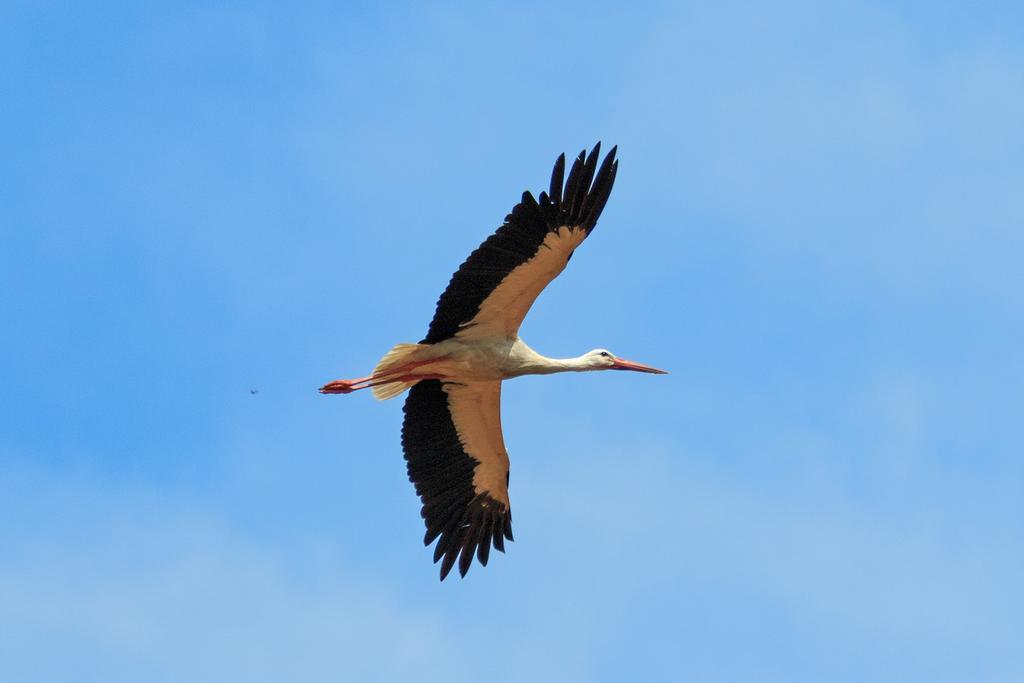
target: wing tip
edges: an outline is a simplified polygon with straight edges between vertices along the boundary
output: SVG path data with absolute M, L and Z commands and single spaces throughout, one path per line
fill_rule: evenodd
M 589 152 L 584 148 L 576 157 L 563 184 L 565 153 L 561 154 L 556 161 L 548 194 L 548 198 L 556 210 L 553 221 L 558 225 L 549 225 L 555 229 L 564 226 L 581 226 L 589 233 L 596 223 L 610 194 L 618 166 L 618 145 L 614 146 L 608 151 L 598 169 L 602 140 L 597 140 Z
M 435 563 L 440 562 L 440 581 L 446 579 L 457 566 L 459 576 L 464 578 L 472 567 L 474 557 L 481 566 L 487 566 L 491 546 L 504 553 L 504 539 L 512 540 L 510 512 L 506 506 L 484 492 L 476 496 L 461 514 L 456 517 L 457 523 L 449 525 L 441 532 L 433 553 Z

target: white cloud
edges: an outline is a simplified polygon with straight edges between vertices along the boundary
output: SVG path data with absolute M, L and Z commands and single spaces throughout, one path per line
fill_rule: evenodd
M 952 477 L 938 475 L 933 463 L 888 463 L 894 448 L 913 448 L 922 428 L 918 404 L 905 392 L 879 408 L 883 415 L 877 436 L 855 471 L 857 480 L 844 471 L 844 449 L 830 433 L 812 430 L 812 438 L 747 444 L 767 459 L 778 457 L 781 471 L 759 476 L 757 462 L 738 469 L 728 453 L 698 452 L 660 443 L 655 438 L 611 443 L 577 430 L 562 446 L 570 455 L 551 462 L 529 464 L 530 479 L 524 482 L 521 465 L 515 499 L 535 527 L 553 519 L 564 533 L 546 535 L 552 565 L 566 563 L 558 580 L 582 582 L 602 597 L 602 619 L 628 618 L 637 597 L 635 591 L 603 591 L 608 582 L 642 577 L 644 589 L 680 610 L 676 626 L 682 632 L 707 619 L 747 620 L 751 611 L 750 596 L 772 601 L 771 617 L 830 634 L 830 642 L 861 643 L 875 665 L 892 655 L 903 671 L 926 671 L 939 653 L 957 663 L 987 662 L 978 671 L 1018 674 L 1024 670 L 1015 655 L 1023 605 L 1016 589 L 1024 558 L 1016 544 L 1006 544 L 1020 525 L 997 511 L 1016 507 L 1010 490 L 992 488 L 988 502 L 978 507 L 976 491 L 964 492 Z M 582 558 L 599 569 L 575 578 L 575 560 Z M 715 617 L 700 614 L 710 587 Z M 906 475 L 917 467 L 918 482 Z M 855 665 L 845 675 L 858 677 Z
M 458 652 L 458 644 L 435 617 L 402 606 L 394 590 L 365 576 L 352 575 L 332 544 L 300 544 L 299 558 L 291 558 L 280 544 L 251 542 L 214 513 L 188 507 L 173 499 L 117 490 L 109 485 L 47 478 L 38 472 L 33 475 L 32 497 L 43 500 L 50 512 L 19 529 L 4 527 L 6 561 L 0 568 L 0 676 L 7 680 L 173 680 L 177 681 L 384 680 L 439 677 Z M 7 474 L 5 484 L 26 478 Z M 4 505 L 8 520 L 18 508 Z M 36 514 L 42 508 L 26 506 Z

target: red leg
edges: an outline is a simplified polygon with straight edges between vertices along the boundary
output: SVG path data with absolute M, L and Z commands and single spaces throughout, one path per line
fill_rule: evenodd
M 336 380 L 328 383 L 319 388 L 319 392 L 323 394 L 347 394 L 370 385 L 356 386 L 365 382 L 369 382 L 372 378 L 368 377 L 366 378 L 347 380 Z
M 345 380 L 336 380 L 323 385 L 318 391 L 323 394 L 347 394 L 358 390 L 385 383 L 399 381 L 409 381 L 413 379 L 428 379 L 439 378 L 438 376 L 416 375 L 409 375 L 408 371 L 427 364 L 441 360 L 436 358 L 427 360 L 408 363 L 379 374 L 357 379 Z M 392 376 L 401 372 L 399 377 Z

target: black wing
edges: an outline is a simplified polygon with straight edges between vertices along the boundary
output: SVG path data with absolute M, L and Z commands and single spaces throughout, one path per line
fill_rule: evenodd
M 500 428 L 500 381 L 461 384 L 424 379 L 412 387 L 405 402 L 402 441 L 409 476 L 423 504 L 421 513 L 426 525 L 425 546 L 439 538 L 434 554 L 434 563 L 444 557 L 439 573 L 442 581 L 458 559 L 460 575 L 465 576 L 475 553 L 481 565 L 486 565 L 491 545 L 504 553 L 504 539 L 513 540 L 508 495 L 508 463 Z
M 469 256 L 454 275 L 438 302 L 435 314 L 423 343 L 436 343 L 456 335 L 464 326 L 473 324 L 485 302 L 514 270 L 535 259 L 550 233 L 558 233 L 563 228 L 584 231 L 577 239 L 566 240 L 554 262 L 539 264 L 538 272 L 516 283 L 516 291 L 504 292 L 504 301 L 515 301 L 519 304 L 510 319 L 503 321 L 500 332 L 515 331 L 532 302 L 548 282 L 560 273 L 576 245 L 591 232 L 608 199 L 617 173 L 616 148 L 611 150 L 597 171 L 600 146 L 598 142 L 588 156 L 583 150 L 576 159 L 563 186 L 565 155 L 559 156 L 553 170 L 549 193 L 541 192 L 538 202 L 528 191 L 505 219 L 504 224 Z

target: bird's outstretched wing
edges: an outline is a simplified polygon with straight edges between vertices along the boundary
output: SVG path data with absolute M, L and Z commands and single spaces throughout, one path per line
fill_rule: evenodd
M 424 380 L 412 387 L 405 402 L 402 441 L 409 476 L 423 504 L 421 512 L 426 525 L 425 546 L 439 538 L 434 553 L 435 563 L 443 557 L 439 575 L 443 581 L 458 559 L 459 573 L 465 577 L 475 553 L 481 565 L 486 565 L 491 545 L 504 552 L 504 539 L 513 540 L 508 492 L 509 462 L 502 435 L 500 419 L 500 381 L 461 383 Z
M 424 343 L 436 343 L 457 335 L 462 338 L 514 337 L 533 302 L 547 284 L 561 273 L 575 249 L 591 232 L 603 209 L 613 186 L 617 170 L 616 148 L 611 149 L 598 171 L 599 142 L 588 155 L 583 150 L 574 162 L 564 183 L 565 158 L 562 154 L 554 165 L 549 192 L 540 194 L 538 201 L 527 191 L 499 229 L 474 251 L 455 273 L 439 301 Z

